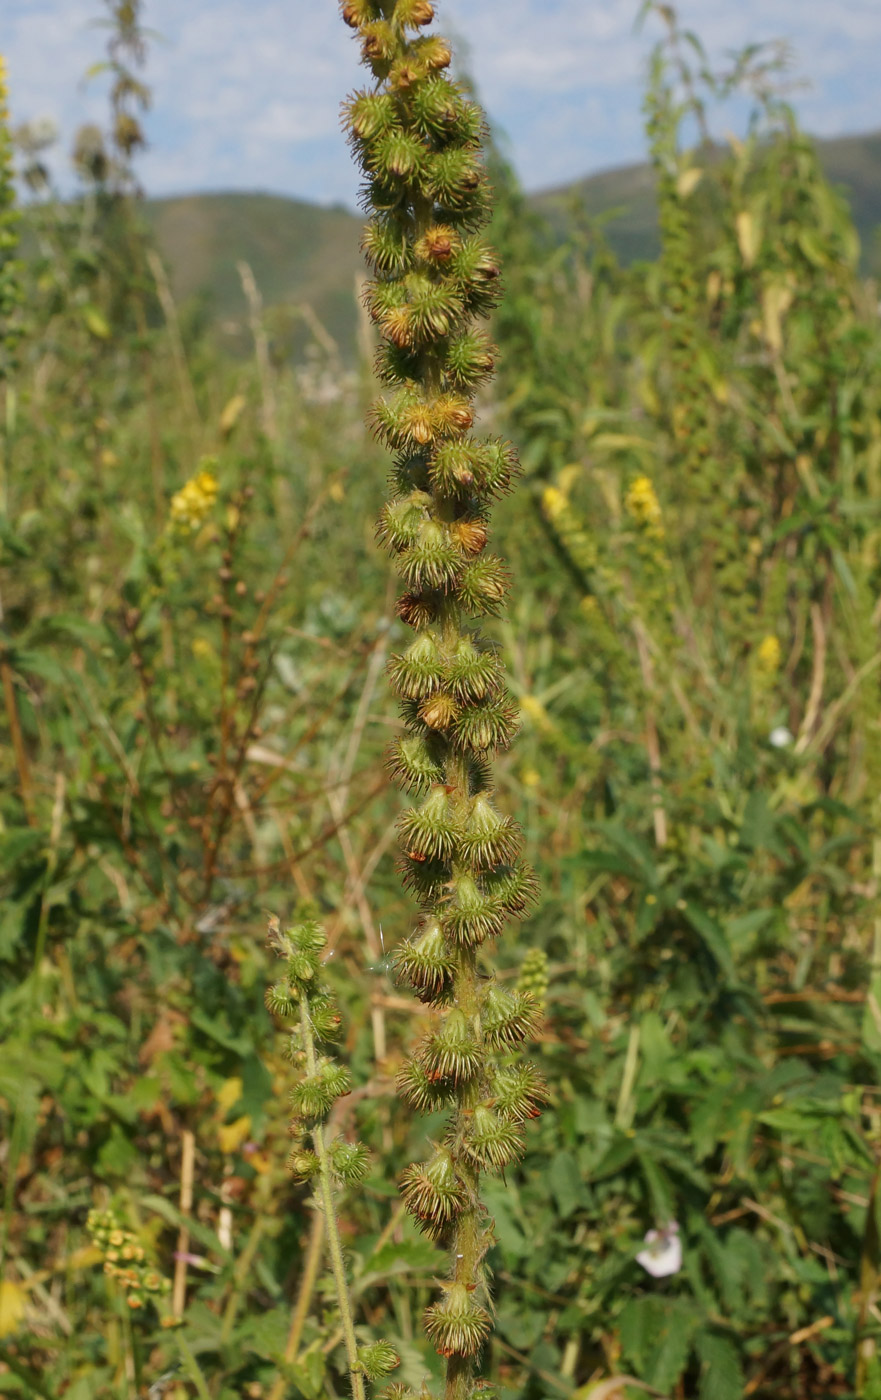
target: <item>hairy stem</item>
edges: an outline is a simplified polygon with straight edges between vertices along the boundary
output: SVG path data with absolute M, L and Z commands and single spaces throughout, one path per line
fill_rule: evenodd
M 323 1211 L 325 1228 L 353 1393 L 355 1400 L 365 1400 L 364 1376 L 359 1366 L 351 1300 L 349 1294 L 330 1163 L 324 1125 L 315 1123 L 311 1135 L 319 1164 L 318 1177 L 318 1195 Z M 307 1001 L 303 998 L 300 1005 L 300 1029 L 308 1074 L 313 1077 L 318 1071 L 318 1061 Z

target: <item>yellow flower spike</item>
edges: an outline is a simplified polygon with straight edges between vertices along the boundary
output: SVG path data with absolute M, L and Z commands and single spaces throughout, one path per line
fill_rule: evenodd
M 657 530 L 662 529 L 662 511 L 652 481 L 648 476 L 642 475 L 635 478 L 628 489 L 625 499 L 625 509 L 632 519 L 640 526 Z
M 761 677 L 770 680 L 775 676 L 779 669 L 781 661 L 781 647 L 780 642 L 776 635 L 770 634 L 763 638 L 756 650 L 756 667 Z
M 170 525 L 182 531 L 194 532 L 201 526 L 211 512 L 216 502 L 218 494 L 218 481 L 213 472 L 203 467 L 196 475 L 186 482 L 184 486 L 172 496 L 169 512 Z
M 544 730 L 549 730 L 555 728 L 545 707 L 535 695 L 526 694 L 521 697 L 520 705 L 522 713 L 537 727 Z
M 545 513 L 551 520 L 555 519 L 565 510 L 568 503 L 566 495 L 558 488 L 554 486 L 547 486 L 542 493 L 542 506 Z

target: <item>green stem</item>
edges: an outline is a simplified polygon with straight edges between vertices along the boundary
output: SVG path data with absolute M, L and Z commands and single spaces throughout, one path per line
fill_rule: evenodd
M 323 1124 L 316 1122 L 311 1134 L 319 1166 L 318 1176 L 320 1201 L 324 1213 L 326 1233 L 353 1393 L 354 1400 L 366 1400 L 364 1377 L 359 1367 L 352 1306 L 348 1288 L 327 1143 Z M 318 1069 L 314 1038 L 305 996 L 301 999 L 300 1026 L 309 1076 L 317 1074 Z
M 316 1209 L 314 1216 L 305 1263 L 285 1349 L 284 1360 L 286 1366 L 293 1366 L 297 1359 L 304 1326 L 313 1294 L 323 1252 L 324 1236 L 324 1216 Z M 277 1377 L 269 1396 L 269 1400 L 283 1400 L 286 1384 L 285 1377 L 283 1373 Z
M 212 1400 L 204 1375 L 194 1354 L 182 1334 L 179 1332 L 175 1333 L 184 1368 L 195 1387 L 200 1400 Z
M 260 1213 L 255 1220 L 248 1240 L 236 1267 L 232 1289 L 224 1312 L 220 1336 L 221 1347 L 227 1343 L 231 1334 L 246 1287 L 248 1274 L 253 1263 L 266 1223 L 266 1217 Z

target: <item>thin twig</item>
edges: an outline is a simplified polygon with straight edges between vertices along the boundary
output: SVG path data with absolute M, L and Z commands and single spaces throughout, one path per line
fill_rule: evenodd
M 285 1366 L 291 1367 L 296 1363 L 306 1318 L 310 1307 L 323 1254 L 324 1240 L 324 1216 L 321 1211 L 315 1209 L 302 1274 L 284 1353 Z M 278 1375 L 269 1394 L 268 1400 L 283 1400 L 286 1384 L 285 1375 Z
M 263 429 L 267 438 L 274 443 L 278 438 L 277 412 L 268 339 L 263 321 L 263 300 L 251 267 L 245 260 L 239 260 L 236 265 L 249 309 L 249 323 L 255 349 L 262 402 L 261 416 Z
M 172 1299 L 172 1312 L 175 1317 L 182 1317 L 184 1310 L 186 1294 L 186 1283 L 190 1235 L 188 1226 L 183 1222 L 180 1227 L 178 1236 Z M 195 1136 L 191 1130 L 183 1129 L 182 1137 L 181 1185 L 180 1190 L 180 1213 L 185 1218 L 189 1216 L 192 1208 L 195 1152 Z
M 814 645 L 812 676 L 810 692 L 799 735 L 794 746 L 794 753 L 799 754 L 804 753 L 809 744 L 820 710 L 825 679 L 826 645 L 826 635 L 821 608 L 818 603 L 811 603 L 810 613 Z
M 186 404 L 194 429 L 200 428 L 200 415 L 187 360 L 176 307 L 167 274 L 160 258 L 154 250 L 148 248 L 146 255 L 166 323 L 181 394 Z
M 319 1165 L 318 1182 L 328 1248 L 334 1278 L 354 1400 L 366 1400 L 364 1377 L 359 1367 L 358 1352 L 351 1301 L 349 1293 L 335 1200 L 331 1166 L 324 1125 L 319 1122 L 314 1125 L 311 1135 Z M 308 1074 L 315 1077 L 318 1072 L 318 1062 L 307 1003 L 303 998 L 300 1009 L 300 1027 Z

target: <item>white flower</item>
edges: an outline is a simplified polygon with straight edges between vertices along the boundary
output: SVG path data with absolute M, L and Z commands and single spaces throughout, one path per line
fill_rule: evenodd
M 645 1234 L 644 1241 L 648 1247 L 636 1255 L 637 1262 L 652 1276 L 656 1278 L 666 1277 L 676 1273 L 682 1268 L 682 1245 L 679 1235 L 679 1227 L 677 1221 L 672 1221 L 667 1225 L 659 1230 L 652 1229 Z
M 769 739 L 770 744 L 776 748 L 785 748 L 794 742 L 794 736 L 788 728 L 784 726 L 777 726 L 770 732 Z

